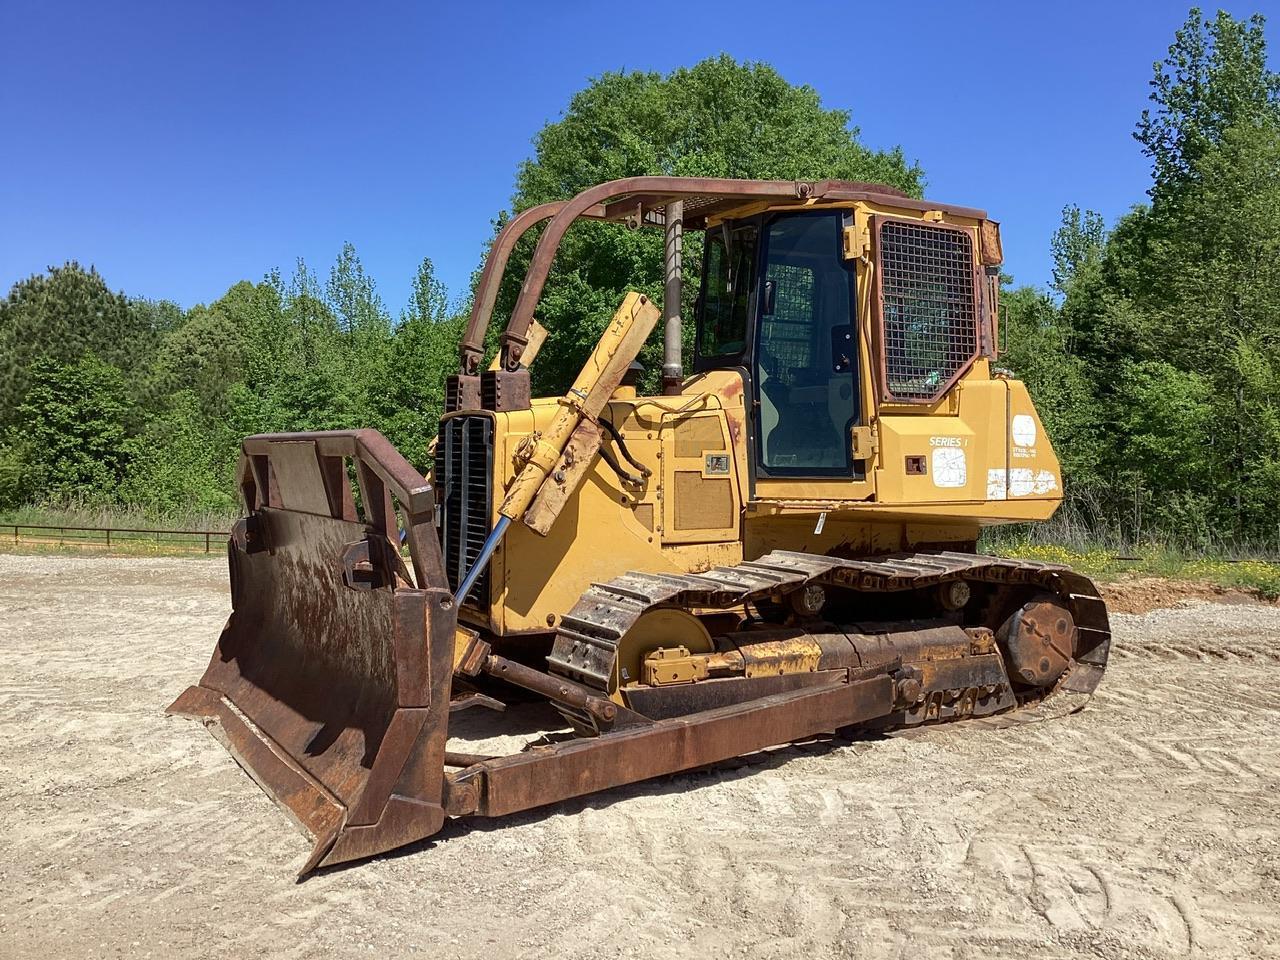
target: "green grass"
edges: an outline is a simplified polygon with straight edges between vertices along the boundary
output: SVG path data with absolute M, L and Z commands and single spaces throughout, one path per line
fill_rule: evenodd
M 1124 523 L 1108 521 L 1087 496 L 1068 501 L 1047 522 L 987 528 L 979 544 L 988 553 L 1065 564 L 1098 581 L 1114 580 L 1127 575 L 1199 582 L 1250 591 L 1269 601 L 1280 598 L 1280 527 L 1276 538 L 1266 541 L 1241 540 L 1220 529 L 1199 530 L 1194 538 L 1141 527 L 1133 517 Z
M 26 507 L 0 512 L 0 549 L 8 553 L 87 555 L 107 553 L 126 556 L 206 556 L 205 539 L 201 537 L 182 538 L 162 535 L 151 537 L 146 534 L 113 532 L 109 544 L 105 532 L 67 530 L 64 536 L 61 528 L 109 528 L 113 530 L 210 531 L 208 555 L 222 556 L 226 535 L 237 518 L 211 513 L 174 514 L 158 516 L 120 509 L 75 505 L 64 507 Z M 22 527 L 55 527 L 60 529 L 41 531 Z M 16 540 L 14 530 L 12 524 L 19 524 Z
M 203 541 L 199 547 L 189 548 L 169 543 L 159 543 L 142 541 L 118 543 L 114 540 L 109 548 L 87 543 L 68 543 L 27 541 L 13 542 L 11 530 L 7 541 L 0 532 L 0 554 L 27 555 L 57 555 L 83 557 L 99 555 L 113 557 L 145 557 L 220 558 L 225 556 L 225 538 L 213 542 L 209 553 L 204 552 Z
M 1280 599 L 1280 563 L 1268 558 L 1232 557 L 1197 555 L 1155 544 L 1132 545 L 1125 551 L 1118 551 L 1101 544 L 1067 546 L 1028 538 L 1020 539 L 1001 537 L 984 540 L 983 549 L 1005 556 L 1064 564 L 1093 579 L 1104 582 L 1127 576 L 1149 576 L 1167 579 L 1203 582 L 1250 591 L 1267 600 Z
M 123 508 L 71 504 L 66 506 L 27 506 L 0 511 L 0 526 L 17 523 L 37 525 L 181 530 L 229 530 L 238 516 L 207 512 L 176 513 L 157 515 Z

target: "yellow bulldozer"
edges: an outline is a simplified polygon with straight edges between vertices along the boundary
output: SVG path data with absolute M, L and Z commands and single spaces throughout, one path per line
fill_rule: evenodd
M 246 512 L 228 542 L 233 609 L 202 680 L 179 696 L 169 711 L 201 719 L 316 842 L 300 872 L 377 854 L 435 834 L 449 817 L 495 817 L 837 731 L 876 731 L 959 720 L 980 725 L 1064 715 L 1083 706 L 1104 673 L 1110 638 L 1106 609 L 1091 581 L 1060 566 L 976 554 L 983 526 L 1048 519 L 1062 499 L 1059 464 L 1024 385 L 998 366 L 1000 229 L 982 210 L 918 200 L 877 184 L 643 177 L 613 181 L 513 216 L 492 244 L 446 398 L 431 474 L 424 477 L 375 430 L 260 435 L 244 439 L 238 478 Z M 665 231 L 664 304 L 628 293 L 569 390 L 561 397 L 532 398 L 529 373 L 547 333 L 533 317 L 564 233 L 583 218 Z M 450 750 L 451 720 L 463 706 L 546 701 L 567 734 L 501 757 Z M 537 226 L 542 230 L 496 358 L 482 370 L 486 330 L 514 244 Z M 691 371 L 683 368 L 681 303 L 683 234 L 704 232 Z M 637 396 L 637 355 L 661 319 L 664 349 L 661 395 Z

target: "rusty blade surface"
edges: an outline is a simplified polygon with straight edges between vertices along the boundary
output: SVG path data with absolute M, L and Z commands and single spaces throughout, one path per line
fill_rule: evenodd
M 239 523 L 228 547 L 233 609 L 202 679 L 172 703 L 168 712 L 201 718 L 266 792 L 316 841 L 302 871 L 383 851 L 434 833 L 445 820 L 441 802 L 451 674 L 454 611 L 448 589 L 412 587 L 399 554 L 382 531 L 389 521 L 384 511 L 370 509 L 371 523 L 356 520 L 343 485 L 314 483 L 325 461 L 314 436 L 292 440 L 267 452 L 276 505 L 260 507 Z

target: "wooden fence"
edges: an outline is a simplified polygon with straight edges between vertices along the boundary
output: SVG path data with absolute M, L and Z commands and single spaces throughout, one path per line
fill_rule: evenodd
M 216 547 L 221 548 L 230 531 L 178 530 L 167 530 L 132 528 L 61 526 L 13 523 L 0 524 L 0 532 L 7 537 L 11 536 L 14 543 L 39 543 L 109 548 L 120 546 L 145 544 L 190 551 L 209 553 Z

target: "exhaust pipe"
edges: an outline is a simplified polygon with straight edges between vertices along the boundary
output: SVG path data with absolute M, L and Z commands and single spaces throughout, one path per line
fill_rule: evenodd
M 683 386 L 681 301 L 682 297 L 682 267 L 683 201 L 676 200 L 666 204 L 665 213 L 664 294 L 663 301 L 664 332 L 663 393 L 667 395 L 679 395 Z

